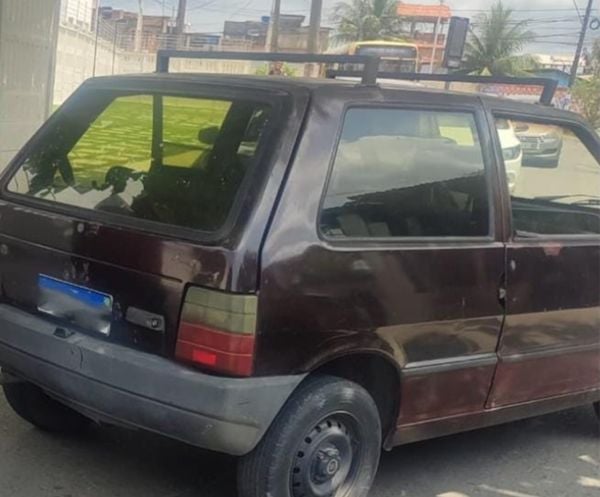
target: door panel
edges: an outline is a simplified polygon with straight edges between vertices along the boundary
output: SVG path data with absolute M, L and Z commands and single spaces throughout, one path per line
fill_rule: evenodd
M 500 359 L 495 383 L 489 405 L 493 407 L 592 388 L 599 385 L 600 343 L 600 248 L 595 242 L 585 243 L 567 243 L 561 244 L 547 244 L 534 246 L 513 243 L 508 246 L 509 271 L 507 277 L 507 313 L 499 353 Z
M 513 239 L 507 245 L 507 282 L 506 317 L 499 350 L 499 363 L 488 406 L 497 407 L 600 387 L 600 164 L 598 160 L 600 149 L 594 137 L 578 127 L 553 125 L 552 121 L 508 120 L 503 115 L 501 136 L 511 129 L 523 144 L 522 164 L 511 190 Z
M 349 182 L 345 177 L 332 175 L 329 185 L 335 185 L 335 193 L 322 200 L 330 159 L 336 155 L 337 132 L 330 123 L 345 116 L 344 97 L 330 92 L 314 100 L 304 135 L 263 250 L 259 307 L 269 312 L 259 312 L 259 361 L 271 374 L 288 369 L 309 371 L 336 358 L 361 353 L 385 357 L 402 372 L 401 392 L 389 393 L 402 396 L 400 423 L 405 424 L 484 408 L 496 362 L 495 354 L 503 318 L 503 308 L 497 297 L 504 270 L 505 244 L 494 239 L 495 216 L 478 236 L 472 234 L 480 228 L 476 220 L 488 222 L 480 201 L 487 193 L 482 158 L 478 159 L 472 148 L 487 140 L 485 134 L 474 139 L 475 126 L 457 129 L 461 116 L 454 111 L 442 116 L 427 114 L 425 121 L 413 111 L 404 128 L 405 115 L 390 114 L 373 116 L 361 113 L 341 140 L 343 168 L 363 179 Z M 446 199 L 463 188 L 461 215 L 454 216 L 452 201 L 445 210 L 424 209 L 427 199 Z M 444 134 L 415 137 L 433 122 L 443 125 Z M 476 178 L 484 178 L 478 200 L 468 194 Z M 365 101 L 381 101 L 378 89 L 365 89 Z M 413 92 L 405 95 L 412 108 L 418 106 Z M 477 163 L 482 174 L 464 171 Z M 369 129 L 367 141 L 360 143 L 363 128 Z M 373 164 L 384 164 L 385 171 L 370 169 Z M 434 154 L 443 149 L 451 155 L 441 158 Z M 394 167 L 404 174 L 399 186 Z M 426 176 L 429 166 L 440 175 Z M 467 111 L 480 118 L 477 107 Z M 459 170 L 457 183 L 449 177 Z M 386 133 L 396 129 L 397 140 Z M 354 211 L 343 210 L 351 203 Z M 294 349 L 293 357 L 284 352 Z
M 408 400 L 402 405 L 399 426 L 405 426 L 437 418 L 481 411 L 482 407 L 482 399 L 487 398 L 497 362 L 495 352 L 478 356 L 472 356 L 456 365 L 456 369 L 434 368 L 405 368 L 401 391 L 401 399 Z M 445 360 L 446 365 L 450 361 Z

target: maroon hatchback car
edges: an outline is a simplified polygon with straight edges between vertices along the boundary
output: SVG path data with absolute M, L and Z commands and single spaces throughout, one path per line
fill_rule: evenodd
M 0 361 L 5 398 L 19 415 L 42 429 L 61 432 L 81 430 L 92 421 L 141 428 L 211 450 L 240 456 L 239 491 L 241 497 L 366 497 L 383 448 L 518 419 L 600 401 L 600 139 L 577 115 L 551 108 L 476 95 L 378 83 L 367 60 L 363 81 L 352 80 L 179 74 L 164 72 L 170 54 L 162 54 L 158 74 L 99 78 L 86 82 L 49 120 L 2 173 L 0 197 Z M 552 139 L 559 159 L 539 165 L 523 159 L 551 148 Z

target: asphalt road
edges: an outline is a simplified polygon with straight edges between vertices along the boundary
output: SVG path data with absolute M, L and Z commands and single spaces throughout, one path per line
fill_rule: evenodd
M 598 197 L 598 165 L 591 153 L 585 150 L 579 139 L 572 136 L 565 135 L 559 164 L 556 168 L 548 167 L 522 167 L 514 194 L 518 197 L 531 198 L 547 196 L 572 194 L 587 195 L 594 197 Z M 582 198 L 572 199 L 566 199 L 566 203 L 571 203 Z
M 600 497 L 600 433 L 590 406 L 560 413 L 403 447 L 383 455 L 382 463 L 371 497 Z M 84 438 L 70 439 L 44 434 L 17 418 L 0 398 L 0 497 L 234 497 L 235 459 L 211 454 L 149 434 L 127 431 L 117 428 L 94 428 Z

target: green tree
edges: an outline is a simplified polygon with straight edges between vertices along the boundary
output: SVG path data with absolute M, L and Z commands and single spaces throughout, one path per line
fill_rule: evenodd
M 480 15 L 472 27 L 470 37 L 466 47 L 466 59 L 463 67 L 466 72 L 485 75 L 512 75 L 516 76 L 523 75 L 539 66 L 537 59 L 533 56 L 520 54 L 522 50 L 527 43 L 533 40 L 535 34 L 528 30 L 528 20 L 515 20 L 513 10 L 504 6 L 501 0 L 491 7 L 490 13 Z
M 595 129 L 600 129 L 600 37 L 594 44 L 591 55 L 591 61 L 592 73 L 590 77 L 586 79 L 579 79 L 574 86 L 572 92 L 575 99 L 578 104 L 583 115 Z
M 397 0 L 350 0 L 350 2 L 340 2 L 334 8 L 332 20 L 337 24 L 337 32 L 336 37 L 338 41 L 348 42 L 391 38 L 399 32 L 399 19 L 396 12 L 397 6 Z

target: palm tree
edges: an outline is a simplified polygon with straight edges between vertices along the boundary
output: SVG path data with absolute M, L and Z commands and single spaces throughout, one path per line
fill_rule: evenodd
M 466 58 L 463 67 L 466 72 L 483 75 L 512 75 L 516 76 L 524 75 L 538 67 L 538 61 L 534 56 L 519 54 L 524 46 L 534 38 L 535 34 L 527 29 L 529 22 L 525 20 L 518 21 L 513 18 L 513 10 L 504 6 L 501 0 L 491 7 L 490 13 L 479 16 L 471 31 L 471 35 L 466 47 Z
M 397 0 L 352 0 L 348 2 L 340 2 L 334 7 L 333 20 L 338 24 L 336 38 L 342 42 L 358 41 L 379 39 L 392 37 L 398 30 L 399 19 L 396 12 L 397 6 Z

